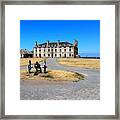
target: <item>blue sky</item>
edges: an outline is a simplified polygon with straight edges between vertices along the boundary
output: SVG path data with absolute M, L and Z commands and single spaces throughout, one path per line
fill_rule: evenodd
M 25 49 L 32 50 L 36 40 L 38 43 L 42 43 L 47 42 L 48 39 L 50 42 L 54 41 L 54 42 L 59 40 L 62 41 L 67 41 L 73 43 L 75 39 L 78 40 L 78 49 L 81 56 L 99 56 L 100 52 L 100 21 L 98 20 L 20 20 L 20 47 L 21 49 Z

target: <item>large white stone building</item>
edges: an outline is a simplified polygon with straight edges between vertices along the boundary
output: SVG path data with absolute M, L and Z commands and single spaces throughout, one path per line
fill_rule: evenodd
M 60 58 L 58 57 L 67 58 L 73 58 L 78 57 L 78 42 L 76 39 L 73 44 L 68 42 L 60 42 L 60 40 L 57 41 L 59 42 L 51 42 L 47 41 L 46 43 L 39 44 L 36 42 L 34 47 L 33 50 L 33 56 L 36 57 L 42 58 L 44 57 L 48 58 L 46 57 L 55 58 Z

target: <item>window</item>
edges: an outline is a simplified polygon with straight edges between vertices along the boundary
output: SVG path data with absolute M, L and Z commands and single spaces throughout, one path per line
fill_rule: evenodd
M 55 49 L 55 52 L 57 52 L 57 49 Z
M 50 54 L 48 54 L 48 57 L 50 57 Z
M 50 49 L 48 49 L 48 52 L 50 52 Z
M 61 48 L 60 51 L 61 53 Z
M 39 52 L 41 52 L 41 49 L 39 49 Z
M 60 56 L 61 58 L 61 53 Z
M 71 57 L 71 54 L 68 55 Z
M 44 56 L 45 58 L 45 53 Z
M 50 50 L 53 52 L 53 49 Z
M 55 58 L 57 55 L 58 54 L 55 54 Z
M 71 48 L 69 48 L 69 51 L 71 51 Z
M 66 51 L 66 49 L 63 50 Z
M 44 51 L 45 53 L 45 49 L 44 47 Z

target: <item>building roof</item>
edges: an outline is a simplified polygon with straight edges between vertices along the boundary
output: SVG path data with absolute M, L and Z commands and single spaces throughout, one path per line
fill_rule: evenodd
M 26 49 L 21 49 L 20 52 L 20 54 L 33 54 L 33 51 L 30 51 Z
M 57 46 L 58 46 L 58 45 L 62 47 L 67 46 L 73 46 L 73 44 L 66 41 L 67 42 L 49 42 L 48 44 L 50 47 Z M 36 46 L 41 47 L 46 47 L 47 46 L 47 43 L 41 43 L 43 44 L 39 44 Z

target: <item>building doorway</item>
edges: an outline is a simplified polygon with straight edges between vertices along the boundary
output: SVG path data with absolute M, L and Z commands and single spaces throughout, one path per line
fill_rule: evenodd
M 41 58 L 41 54 L 39 54 L 40 59 Z
M 65 59 L 66 58 L 66 54 L 64 54 Z
M 51 53 L 51 57 L 53 58 L 53 53 Z

